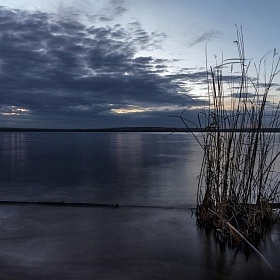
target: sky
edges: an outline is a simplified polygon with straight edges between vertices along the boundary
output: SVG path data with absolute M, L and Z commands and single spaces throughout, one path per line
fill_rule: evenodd
M 69 0 L 0 0 L 0 127 L 57 128 L 101 128 L 139 126 L 183 127 L 182 122 L 177 117 L 183 112 L 185 117 L 195 123 L 207 99 L 205 92 L 207 88 L 206 65 L 215 65 L 223 59 L 238 58 L 237 47 L 235 43 L 237 30 L 242 24 L 246 56 L 256 63 L 269 51 L 280 48 L 280 33 L 279 0 L 238 0 L 234 1 L 222 0 L 87 0 L 81 1 Z M 280 79 L 276 76 L 273 92 L 274 97 L 280 94 Z

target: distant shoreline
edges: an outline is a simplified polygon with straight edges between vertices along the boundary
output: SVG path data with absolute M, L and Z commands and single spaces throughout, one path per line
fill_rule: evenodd
M 180 132 L 188 132 L 186 133 L 195 132 L 234 132 L 232 131 L 239 132 L 249 132 L 254 130 L 249 128 L 245 129 L 238 129 L 234 130 L 230 129 L 221 129 L 219 130 L 215 128 L 190 128 L 182 127 L 184 128 L 168 127 L 124 127 L 108 128 L 86 129 L 80 129 L 46 128 L 20 128 L 0 127 L 0 132 L 167 132 L 171 133 Z M 272 129 L 268 128 L 262 128 L 261 131 L 264 132 L 269 132 L 278 133 L 280 132 L 280 128 L 276 128 Z

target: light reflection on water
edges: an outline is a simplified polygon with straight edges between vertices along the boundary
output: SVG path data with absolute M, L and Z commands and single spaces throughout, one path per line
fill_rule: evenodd
M 227 248 L 222 248 L 214 242 L 212 238 L 196 227 L 195 219 L 188 210 L 131 208 L 69 208 L 33 206 L 0 206 L 0 272 L 22 279 L 203 279 L 273 279 L 271 274 L 265 263 L 253 253 L 248 260 L 238 251 Z M 200 148 L 189 134 L 177 134 L 164 138 L 164 134 L 126 133 L 103 134 L 81 133 L 1 133 L 0 137 L 1 157 L 0 168 L 0 199 L 71 201 L 82 201 L 128 205 L 195 206 L 196 187 L 202 153 Z M 276 226 L 260 246 L 260 250 L 274 267 L 278 268 L 280 249 L 279 226 Z
M 0 183 L 2 187 L 0 193 L 1 199 L 44 200 L 84 201 L 98 203 L 108 203 L 156 205 L 195 205 L 197 180 L 202 152 L 189 134 L 172 135 L 164 138 L 165 134 L 125 133 L 102 133 L 98 134 L 90 133 L 1 133 L 0 137 L 1 171 Z
M 6 162 L 5 163 L 4 168 L 4 172 L 6 172 L 11 175 L 10 176 L 15 178 L 24 176 L 25 169 L 26 153 L 26 145 L 25 147 L 26 139 L 26 135 L 21 133 L 13 133 L 11 134 L 3 134 L 1 150 L 1 160 Z
M 0 206 L 0 247 L 0 272 L 21 279 L 111 279 L 239 279 L 276 279 L 266 265 L 260 258 L 253 254 L 246 260 L 245 255 L 233 249 L 222 248 L 209 236 L 195 226 L 195 218 L 191 216 L 190 211 L 182 210 L 123 208 L 84 208 L 29 206 Z M 279 258 L 279 237 L 266 240 L 269 245 L 261 246 L 267 258 L 274 267 L 278 268 Z

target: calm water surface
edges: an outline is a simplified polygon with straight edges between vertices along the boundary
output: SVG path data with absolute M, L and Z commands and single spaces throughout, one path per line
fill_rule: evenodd
M 1 174 L 0 178 L 1 190 L 0 195 L 1 199 L 40 200 L 61 200 L 79 202 L 112 203 L 150 205 L 172 205 L 176 206 L 189 205 L 195 206 L 196 200 L 196 187 L 202 153 L 199 147 L 189 134 L 177 134 L 163 137 L 167 134 L 135 133 L 1 133 L 0 138 L 0 149 L 1 157 L 0 166 Z
M 124 207 L 122 205 L 193 207 L 196 202 L 196 188 L 202 154 L 198 145 L 189 134 L 177 134 L 163 137 L 167 134 L 134 133 L 0 133 L 0 187 L 0 200 L 37 200 L 106 203 L 119 203 L 121 208 L 102 208 L 62 207 L 30 205 L 0 205 L 0 274 L 4 274 L 16 279 L 71 279 L 241 279 L 280 279 L 278 275 L 273 274 L 262 260 L 254 253 L 247 258 L 237 250 L 221 247 L 195 225 L 195 219 L 187 209 L 144 208 Z M 279 270 L 280 248 L 280 226 L 275 226 L 263 243 L 259 247 L 273 267 Z

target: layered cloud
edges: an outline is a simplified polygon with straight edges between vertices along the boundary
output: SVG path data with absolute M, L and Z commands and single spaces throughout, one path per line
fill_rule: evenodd
M 204 43 L 210 40 L 220 37 L 222 34 L 223 33 L 217 30 L 211 30 L 204 33 L 196 38 L 191 42 L 190 42 L 188 46 L 189 48 L 194 46 L 195 45 L 200 43 Z
M 149 33 L 143 29 L 140 23 L 135 21 L 125 25 L 86 25 L 71 17 L 58 17 L 50 14 L 39 12 L 29 12 L 0 8 L 0 77 L 1 81 L 0 114 L 0 126 L 57 127 L 107 127 L 127 125 L 169 125 L 167 116 L 194 106 L 186 81 L 191 81 L 203 85 L 205 78 L 205 73 L 191 69 L 182 69 L 177 73 L 169 71 L 172 61 L 165 59 L 156 59 L 151 56 L 139 56 L 137 51 L 161 48 L 166 34 L 153 32 Z M 121 14 L 125 12 L 122 1 L 111 1 L 112 14 Z M 99 15 L 99 21 L 105 21 L 104 15 Z M 196 100 L 200 103 L 204 100 Z

